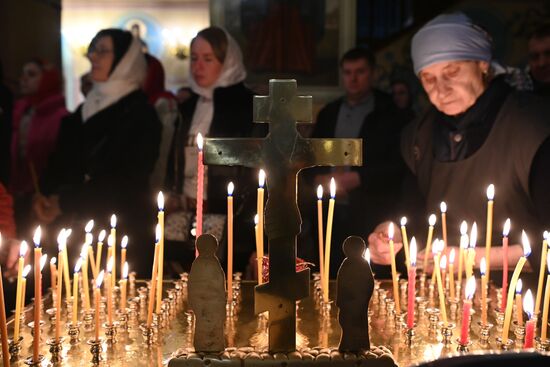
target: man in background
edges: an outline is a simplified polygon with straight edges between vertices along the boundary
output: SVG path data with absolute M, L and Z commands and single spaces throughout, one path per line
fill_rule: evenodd
M 542 96 L 550 96 L 550 22 L 537 28 L 530 36 L 528 42 L 528 63 L 529 73 L 533 82 L 533 92 Z

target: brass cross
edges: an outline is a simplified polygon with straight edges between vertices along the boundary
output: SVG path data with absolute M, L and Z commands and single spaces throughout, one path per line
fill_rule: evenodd
M 296 347 L 296 301 L 309 295 L 309 269 L 296 272 L 296 239 L 301 227 L 301 219 L 297 203 L 297 175 L 301 169 L 315 166 L 362 165 L 362 139 L 305 139 L 297 132 L 296 123 L 312 123 L 312 98 L 308 96 L 296 96 L 297 85 L 295 80 L 270 80 L 270 96 L 255 96 L 254 105 L 254 122 L 269 123 L 269 134 L 264 138 L 205 138 L 204 160 L 207 165 L 237 165 L 255 168 L 262 168 L 266 171 L 268 192 L 268 198 L 265 209 L 265 225 L 269 249 L 269 282 L 255 287 L 255 313 L 269 311 L 269 352 L 285 352 L 294 351 Z

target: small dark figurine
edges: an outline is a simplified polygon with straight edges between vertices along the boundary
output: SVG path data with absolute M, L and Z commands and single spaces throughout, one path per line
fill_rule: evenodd
M 343 251 L 346 257 L 343 261 L 339 269 L 337 276 L 337 295 L 336 304 L 339 309 L 338 320 L 342 330 L 342 334 L 339 346 L 340 352 L 357 352 L 371 349 L 370 345 L 368 325 L 368 308 L 370 299 L 374 289 L 374 277 L 369 264 L 363 257 L 366 247 L 365 243 L 362 238 L 355 236 L 350 236 L 343 242 Z
M 197 239 L 196 243 L 199 255 L 193 262 L 189 276 L 188 287 L 188 296 L 189 306 L 193 311 L 195 315 L 194 346 L 196 352 L 220 352 L 224 350 L 224 325 L 226 310 L 225 276 L 218 259 L 215 254 L 218 247 L 218 243 L 215 237 L 209 234 L 203 234 Z

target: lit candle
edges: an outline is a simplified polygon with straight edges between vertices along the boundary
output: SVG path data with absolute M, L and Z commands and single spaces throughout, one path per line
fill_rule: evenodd
M 120 310 L 123 311 L 126 309 L 127 299 L 127 286 L 128 268 L 128 264 L 129 263 L 125 262 L 122 266 L 122 279 L 120 280 L 121 294 L 120 306 Z
M 324 263 L 325 278 L 324 280 L 325 282 L 323 290 L 324 292 L 324 301 L 329 303 L 329 288 L 330 268 L 331 246 L 332 228 L 335 202 L 336 186 L 334 178 L 331 178 L 330 185 L 330 196 L 327 219 L 327 229 L 326 233 L 324 258 L 325 264 Z
M 467 252 L 466 271 L 466 275 L 468 279 L 473 275 L 473 270 L 475 266 L 475 255 L 476 251 L 475 251 L 477 240 L 477 226 L 476 222 L 474 222 L 471 229 L 469 240 L 469 247 Z
M 227 243 L 228 248 L 227 249 L 228 256 L 227 257 L 227 289 L 228 295 L 227 300 L 230 304 L 233 299 L 233 288 L 232 284 L 233 272 L 233 198 L 234 186 L 233 182 L 230 182 L 227 187 L 227 236 L 228 240 Z
M 101 260 L 102 254 L 103 242 L 106 236 L 106 231 L 102 229 L 98 237 L 97 251 L 96 256 L 96 265 L 93 276 L 96 280 L 99 273 L 99 269 L 101 268 Z
M 429 223 L 428 235 L 426 243 L 425 253 L 423 267 L 423 273 L 425 273 L 427 268 L 429 254 L 431 250 L 430 249 L 433 234 L 434 226 L 436 222 L 436 218 L 435 214 L 431 214 L 428 221 Z
M 56 257 L 52 257 L 50 260 L 50 273 L 51 281 L 52 295 L 56 290 Z
M 450 292 L 450 296 L 454 301 L 456 295 L 455 291 L 454 272 L 455 253 L 455 249 L 453 247 L 450 252 L 449 259 L 449 274 Z
M 57 238 L 58 246 L 58 258 L 59 260 L 57 272 L 56 305 L 55 304 L 56 312 L 56 320 L 61 320 L 61 303 L 63 284 L 63 273 L 64 269 L 63 264 L 63 253 L 66 247 L 66 230 L 62 229 L 59 234 Z M 60 333 L 60 328 L 61 322 L 55 322 L 55 340 L 59 343 Z
M 78 306 L 79 300 L 78 291 L 79 275 L 83 262 L 82 257 L 80 257 L 76 264 L 74 268 L 73 285 L 73 293 L 72 316 L 72 321 L 73 325 L 76 325 L 78 320 Z
M 2 350 L 2 354 L 3 366 L 10 367 L 10 358 L 8 342 L 7 322 L 5 309 L 5 305 L 3 284 L 3 280 L 2 271 L 0 265 L 0 330 Z M 2 237 L 0 233 L 0 247 L 2 244 Z
M 434 263 L 435 267 L 436 280 L 438 289 L 441 319 L 444 325 L 447 325 L 447 318 L 446 309 L 445 296 L 444 292 L 440 266 L 440 254 L 443 247 L 443 241 L 434 241 L 434 247 L 437 243 L 437 251 L 438 253 L 437 258 Z
M 369 264 L 370 265 L 371 258 L 370 253 L 370 251 L 368 247 L 364 252 L 363 257 Z
M 114 275 L 112 272 L 114 267 L 114 257 L 110 257 L 107 264 L 107 274 L 105 279 L 107 290 L 106 288 L 107 294 L 107 307 L 108 325 L 112 325 L 113 323 L 112 299 L 112 293 L 113 288 L 112 285 L 111 280 Z
M 325 275 L 324 262 L 324 251 L 323 228 L 323 201 L 322 203 L 323 196 L 323 189 L 322 185 L 318 185 L 317 190 L 317 206 L 318 228 L 318 241 L 319 261 L 319 265 L 321 281 L 321 286 L 324 292 L 325 281 L 324 280 Z
M 113 259 L 112 270 L 112 275 L 110 278 L 111 284 L 111 288 L 115 288 L 114 287 L 116 283 L 116 265 L 117 259 L 116 261 L 117 255 L 116 257 L 117 252 L 116 239 L 116 233 L 117 218 L 115 214 L 114 213 L 111 217 L 111 228 L 109 240 L 110 240 L 109 245 L 111 247 L 111 251 L 112 251 L 111 255 Z
M 410 255 L 409 246 L 406 228 L 407 221 L 407 217 L 402 217 L 400 221 L 400 226 L 402 235 L 402 239 L 405 253 L 405 260 L 407 268 L 407 272 L 409 270 L 410 262 Z
M 516 286 L 516 294 L 515 298 L 516 300 L 516 319 L 519 326 L 523 326 L 523 317 L 522 296 L 521 294 L 522 290 L 522 281 L 523 280 L 519 279 Z
M 525 231 L 522 231 L 522 240 L 524 256 L 521 257 L 517 263 L 511 279 L 507 296 L 507 302 L 505 312 L 505 316 L 502 333 L 502 342 L 503 344 L 507 343 L 508 339 L 510 325 L 512 313 L 513 299 L 515 291 L 516 284 L 519 278 L 521 272 L 527 260 L 527 257 L 530 255 L 531 251 L 530 243 Z
M 435 265 L 437 263 L 439 263 L 440 259 L 441 252 L 439 250 L 439 239 L 436 238 L 432 243 L 431 249 L 432 251 L 432 255 L 434 263 L 434 268 L 432 272 L 432 276 L 431 281 L 432 284 L 435 284 L 436 280 L 436 276 Z
M 393 242 L 394 234 L 394 226 L 393 222 L 390 222 L 388 229 L 389 245 L 390 251 L 391 269 L 392 273 L 393 289 L 395 306 L 396 314 L 399 315 L 401 314 L 400 302 L 399 291 L 399 282 L 397 274 L 396 267 L 394 247 L 394 240 Z
M 440 258 L 440 268 L 442 280 L 442 283 L 445 290 L 446 287 L 446 273 L 447 261 L 447 257 L 446 255 L 442 255 Z M 442 246 L 443 248 L 444 244 L 442 241 Z
M 26 291 L 26 279 L 28 275 L 30 272 L 31 268 L 30 264 L 26 264 L 24 268 L 22 274 L 22 289 L 21 304 L 20 306 L 23 311 L 25 305 Z
M 534 306 L 533 301 L 533 297 L 530 289 L 528 289 L 525 295 L 523 302 L 523 307 L 528 316 L 528 320 L 525 326 L 525 337 L 524 348 L 533 348 L 534 335 L 535 327 L 535 321 L 533 317 Z
M 544 287 L 544 283 L 545 263 L 547 255 L 548 249 L 548 238 L 549 234 L 546 230 L 543 234 L 543 240 L 541 256 L 541 260 L 539 272 L 539 276 L 536 297 L 534 311 L 535 315 L 538 315 L 540 312 L 540 305 L 542 297 L 542 291 Z
M 493 213 L 495 190 L 494 184 L 490 184 L 487 188 L 486 192 L 488 201 L 487 210 L 486 236 L 485 248 L 486 250 L 486 256 L 485 254 L 487 265 L 487 283 L 490 284 L 490 254 L 492 238 Z
M 34 321 L 33 348 L 33 359 L 36 363 L 39 359 L 40 335 L 40 320 L 42 299 L 41 290 L 41 283 L 42 279 L 41 274 L 41 266 L 42 250 L 40 245 L 41 237 L 41 228 L 39 225 L 34 232 L 33 241 L 35 246 L 34 251 L 34 276 L 35 280 L 34 289 Z
M 101 270 L 96 279 L 94 291 L 95 307 L 95 340 L 97 343 L 99 339 L 100 321 L 100 291 L 101 285 L 103 281 L 104 275 L 104 270 Z
M 198 149 L 197 177 L 197 188 L 196 219 L 196 238 L 202 235 L 203 223 L 203 204 L 204 182 L 204 176 L 203 153 L 203 136 L 199 133 L 196 140 Z M 198 256 L 198 252 L 195 250 L 196 256 Z
M 459 258 L 458 277 L 458 281 L 461 286 L 462 282 L 463 269 L 465 269 L 464 262 L 465 264 L 465 251 L 467 250 L 468 246 L 468 237 L 467 233 L 468 227 L 466 220 L 461 223 L 460 230 L 461 235 L 460 240 Z
M 476 284 L 475 277 L 470 277 L 467 282 L 465 292 L 465 298 L 463 304 L 463 312 L 460 342 L 463 345 L 467 345 L 469 342 L 469 332 L 470 314 L 472 303 L 471 301 L 473 297 L 475 292 Z
M 444 246 L 443 250 L 444 252 L 448 245 L 447 234 L 447 224 L 446 219 L 447 205 L 444 201 L 440 203 L 441 218 L 442 224 L 442 230 L 443 242 Z
M 121 272 L 123 266 L 126 261 L 127 251 L 128 242 L 129 242 L 128 236 L 124 235 L 121 240 L 121 259 L 120 266 Z M 122 278 L 122 272 L 121 274 L 121 280 Z
M 163 284 L 164 276 L 163 278 L 164 264 L 164 224 L 165 220 L 164 215 L 164 197 L 162 192 L 159 192 L 157 199 L 158 209 L 157 219 L 160 228 L 159 237 L 159 253 L 157 274 L 156 305 L 155 313 L 160 314 L 161 310 L 162 299 L 163 289 Z
M 157 223 L 156 230 L 156 240 L 155 245 L 154 258 L 152 270 L 151 283 L 148 302 L 147 325 L 147 327 L 150 327 L 152 322 L 153 308 L 157 281 L 156 280 L 157 276 L 157 272 L 159 252 L 159 243 L 160 231 L 160 227 Z
M 508 237 L 511 223 L 509 217 L 505 222 L 503 230 L 502 246 L 503 256 L 503 270 L 502 287 L 501 302 L 502 302 L 500 310 L 504 311 L 506 307 L 506 295 L 508 284 L 508 246 L 509 242 Z
M 547 336 L 548 318 L 550 303 L 550 254 L 547 254 L 547 259 L 546 257 L 547 263 L 548 275 L 547 275 L 545 292 L 544 299 L 541 331 L 541 341 L 544 342 L 547 340 Z
M 416 241 L 415 237 L 412 237 L 410 245 L 410 265 L 408 271 L 408 293 L 407 316 L 407 326 L 409 329 L 413 328 L 414 324 L 415 289 L 416 275 L 416 266 L 417 248 Z
M 262 280 L 261 271 L 263 262 L 264 250 L 264 186 L 266 177 L 264 169 L 260 169 L 258 179 L 259 185 L 257 195 L 257 208 L 258 222 L 257 226 L 258 230 L 257 237 L 257 256 L 259 273 L 258 278 L 258 283 L 262 285 Z
M 22 284 L 22 274 L 24 267 L 24 263 L 26 254 L 28 250 L 28 245 L 26 241 L 21 241 L 19 254 L 18 265 L 18 270 L 16 292 L 16 308 L 14 322 L 14 332 L 13 337 L 16 341 L 19 339 L 20 329 L 21 300 Z
M 91 308 L 89 290 L 88 266 L 89 252 L 89 248 L 91 247 L 91 243 L 86 242 L 83 246 L 80 255 L 81 260 L 82 258 L 82 269 L 81 267 L 82 276 L 84 303 L 84 307 L 87 312 Z
M 487 286 L 486 265 L 486 261 L 485 257 L 483 257 L 480 262 L 481 287 L 481 299 L 482 297 L 481 304 L 481 321 L 483 325 L 487 325 Z
M 66 295 L 66 299 L 68 302 L 71 298 L 71 286 L 69 268 L 68 259 L 68 255 L 67 242 L 70 235 L 72 231 L 71 229 L 67 229 L 64 234 L 65 240 L 65 244 L 62 255 L 63 257 L 63 276 L 65 287 Z
M 263 261 L 260 260 L 259 253 L 259 231 L 258 227 L 259 219 L 259 215 L 255 213 L 254 220 L 254 231 L 255 235 L 256 251 L 256 258 L 257 274 L 258 284 L 261 284 L 262 280 L 262 275 Z
M 88 262 L 90 264 L 94 278 L 98 275 L 94 272 L 96 267 L 92 244 L 93 246 L 93 235 L 91 232 L 94 226 L 94 220 L 89 220 L 85 227 L 85 244 L 87 245 L 87 249 L 88 253 L 86 257 L 86 261 L 83 264 L 83 269 L 88 266 Z M 87 273 L 87 268 L 85 270 Z M 88 301 L 89 304 L 89 298 Z

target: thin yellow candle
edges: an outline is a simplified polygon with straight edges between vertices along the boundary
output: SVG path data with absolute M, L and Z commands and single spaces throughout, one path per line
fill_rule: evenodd
M 258 224 L 259 222 L 259 216 L 257 213 L 254 217 L 254 229 L 256 248 L 258 252 L 259 250 L 259 241 L 260 243 L 259 236 Z M 263 261 L 261 261 L 258 253 L 257 251 L 256 256 L 257 274 L 258 284 L 261 284 L 262 279 L 262 275 Z
M 108 325 L 113 325 L 113 319 L 112 300 L 113 288 L 111 280 L 114 275 L 112 272 L 114 267 L 114 261 L 115 263 L 114 257 L 110 257 L 108 261 L 107 266 L 107 271 L 105 280 L 106 284 L 107 298 L 107 317 L 108 315 L 107 321 Z
M 106 231 L 102 230 L 99 235 L 98 238 L 97 250 L 96 257 L 96 265 L 94 273 L 94 278 L 97 279 L 97 277 L 101 268 L 101 260 L 102 254 L 103 242 L 106 236 Z
M 33 241 L 35 246 L 34 253 L 34 276 L 35 280 L 34 289 L 34 314 L 33 345 L 33 361 L 39 361 L 40 333 L 41 305 L 42 305 L 41 294 L 41 280 L 42 282 L 41 270 L 42 250 L 40 246 L 41 236 L 41 228 L 39 225 L 34 232 Z
M 25 305 L 26 291 L 26 279 L 28 275 L 30 272 L 31 268 L 30 264 L 26 264 L 24 268 L 22 274 L 22 287 L 21 304 L 20 306 L 23 311 Z
M 542 318 L 541 337 L 541 342 L 546 342 L 547 338 L 548 317 L 550 304 L 550 254 L 547 254 L 547 267 L 548 273 L 546 281 L 546 285 L 544 298 L 544 302 Z
M 319 266 L 321 282 L 321 287 L 324 291 L 325 282 L 324 279 L 325 275 L 324 262 L 324 250 L 323 227 L 323 201 L 322 203 L 323 195 L 323 189 L 322 185 L 318 185 L 317 190 L 317 208 L 318 230 L 318 240 L 319 262 Z
M 410 263 L 410 259 L 409 246 L 407 233 L 406 229 L 407 219 L 406 217 L 402 217 L 400 222 L 401 226 L 400 225 L 402 236 L 403 245 L 405 253 L 405 259 L 407 270 L 408 271 L 409 271 Z
M 427 266 L 428 264 L 428 260 L 429 254 L 431 250 L 430 248 L 432 240 L 434 227 L 436 222 L 436 218 L 435 214 L 431 214 L 428 219 L 429 225 L 428 234 L 426 244 L 424 260 L 423 267 L 423 273 L 426 273 Z
M 332 228 L 334 214 L 334 210 L 336 190 L 336 186 L 334 178 L 331 178 L 330 185 L 330 196 L 327 219 L 327 227 L 325 243 L 324 262 L 325 282 L 323 290 L 324 301 L 329 303 L 329 289 L 330 267 L 331 248 Z
M 163 284 L 164 276 L 163 278 L 164 262 L 164 197 L 162 191 L 160 191 L 157 198 L 158 211 L 157 218 L 158 224 L 160 229 L 158 238 L 159 244 L 159 253 L 157 274 L 156 303 L 156 307 L 155 312 L 160 315 L 161 309 L 163 288 Z
M 447 205 L 444 201 L 440 203 L 441 218 L 442 224 L 442 233 L 444 246 L 443 251 L 444 252 L 448 245 L 447 232 L 447 223 L 446 219 Z
M 125 262 L 122 266 L 122 278 L 120 281 L 121 293 L 120 306 L 120 310 L 123 311 L 126 309 L 127 299 L 127 286 L 128 268 L 128 264 L 129 263 Z
M 507 344 L 509 332 L 513 306 L 513 301 L 516 285 L 519 278 L 521 272 L 527 260 L 527 257 L 531 254 L 531 249 L 529 241 L 525 231 L 522 231 L 522 240 L 524 256 L 521 257 L 517 263 L 510 282 L 507 296 L 507 300 L 505 312 L 505 316 L 502 333 L 502 342 Z
M 154 258 L 152 270 L 151 282 L 149 295 L 148 306 L 147 319 L 146 324 L 147 322 L 147 327 L 150 327 L 152 322 L 152 318 L 154 306 L 154 301 L 156 293 L 156 288 L 157 280 L 156 282 L 157 274 L 158 261 L 159 253 L 159 243 L 160 231 L 160 227 L 157 223 L 156 230 L 156 241 L 155 245 Z
M 450 252 L 449 259 L 449 274 L 450 292 L 450 296 L 453 301 L 456 297 L 456 294 L 455 289 L 454 272 L 455 252 L 455 248 L 452 248 Z
M 436 238 L 432 243 L 432 252 L 434 264 L 434 269 L 432 273 L 431 284 L 435 284 L 437 275 L 435 269 L 435 263 L 439 263 L 441 254 L 442 246 L 440 250 L 439 246 L 440 240 Z
M 487 286 L 486 265 L 486 261 L 484 256 L 480 262 L 481 287 L 481 321 L 483 325 L 487 325 Z
M 63 256 L 66 246 L 66 233 L 65 229 L 62 229 L 59 234 L 57 238 L 58 246 L 58 259 L 60 259 L 58 266 L 57 272 L 56 305 L 55 304 L 56 312 L 56 320 L 61 320 L 61 303 L 63 284 L 63 274 L 64 268 L 62 262 Z M 60 328 L 61 322 L 56 322 L 55 327 L 55 340 L 59 342 L 60 334 Z
M 94 286 L 95 312 L 95 339 L 96 343 L 99 339 L 100 323 L 100 291 L 101 285 L 103 281 L 104 276 L 104 272 L 102 269 L 101 271 L 96 278 L 95 287 Z
M 461 222 L 460 231 L 461 234 L 460 239 L 459 259 L 458 272 L 458 281 L 461 286 L 462 282 L 463 270 L 466 267 L 464 266 L 465 260 L 465 251 L 467 250 L 468 246 L 468 238 L 467 234 L 468 226 L 466 221 Z
M 443 286 L 440 268 L 439 254 L 443 247 L 442 241 L 434 241 L 434 246 L 438 245 L 437 253 L 438 253 L 437 257 L 434 261 L 435 270 L 437 286 L 438 288 L 440 309 L 441 319 L 445 326 L 447 323 L 447 318 L 445 300 L 445 295 L 443 290 Z
M 95 258 L 94 258 L 92 245 L 93 243 L 93 234 L 90 232 L 93 230 L 94 224 L 94 220 L 89 220 L 85 227 L 85 244 L 88 252 L 86 257 L 86 261 L 84 262 L 83 263 L 83 271 L 85 266 L 89 263 L 92 268 L 92 270 L 94 278 L 98 275 L 96 274 L 95 273 Z
M 516 319 L 519 326 L 523 326 L 524 322 L 523 321 L 523 316 L 522 297 L 522 293 L 521 295 L 522 289 L 522 281 L 523 280 L 519 279 L 516 286 L 516 294 L 515 298 L 516 302 Z
M 66 300 L 70 300 L 71 298 L 71 285 L 69 269 L 68 258 L 68 252 L 67 245 L 68 237 L 69 237 L 71 233 L 71 229 L 67 229 L 65 232 L 65 243 L 64 250 L 62 255 L 63 261 L 63 277 L 65 286 L 66 296 Z
M 75 326 L 78 320 L 78 307 L 79 301 L 78 290 L 79 276 L 83 261 L 81 256 L 74 267 L 73 286 L 73 293 L 72 316 L 72 322 Z
M 258 269 L 258 283 L 262 285 L 262 268 L 264 252 L 264 187 L 266 177 L 264 169 L 260 169 L 259 173 L 258 180 L 259 185 L 257 193 L 257 203 L 258 225 L 257 253 Z
M 233 258 L 233 198 L 234 186 L 233 182 L 230 182 L 227 187 L 227 194 L 228 192 L 227 201 L 227 242 L 227 290 L 228 294 L 227 298 L 227 302 L 231 303 L 233 299 Z
M 440 269 L 442 281 L 442 284 L 445 290 L 446 287 L 446 276 L 447 260 L 447 256 L 445 255 L 441 255 L 440 258 Z M 441 242 L 441 246 L 443 247 L 444 246 L 443 242 Z
M 468 280 L 473 274 L 473 269 L 475 265 L 475 249 L 477 241 L 477 226 L 476 222 L 474 222 L 471 229 L 469 240 L 469 247 L 466 256 L 467 256 L 466 261 L 466 275 Z
M 486 256 L 485 254 L 487 265 L 487 283 L 490 284 L 490 254 L 492 238 L 493 216 L 494 199 L 495 193 L 495 188 L 493 184 L 490 184 L 487 188 L 486 192 L 488 201 L 487 212 L 486 235 L 485 250 L 486 248 Z
M 13 337 L 16 342 L 19 339 L 20 329 L 21 300 L 22 294 L 22 273 L 23 273 L 25 257 L 28 250 L 28 245 L 26 241 L 21 241 L 19 254 L 18 265 L 18 270 L 16 292 L 16 306 L 14 322 L 14 332 Z
M 537 315 L 540 313 L 540 305 L 542 297 L 542 291 L 544 287 L 545 260 L 546 260 L 548 249 L 548 239 L 549 233 L 545 230 L 543 234 L 543 239 L 541 256 L 541 260 L 539 272 L 539 276 L 536 296 L 535 303 L 534 314 Z
M 399 315 L 401 314 L 398 279 L 397 275 L 395 258 L 394 245 L 394 240 L 393 242 L 394 234 L 394 226 L 393 222 L 390 222 L 388 229 L 389 244 L 390 252 L 391 266 L 392 276 L 393 290 L 395 306 L 396 314 Z
M 127 251 L 127 247 L 129 242 L 129 240 L 128 236 L 124 235 L 121 240 L 121 260 L 120 264 L 121 274 L 121 280 L 122 278 L 122 267 L 123 267 L 125 262 L 126 262 Z
M 116 232 L 117 218 L 115 214 L 114 213 L 111 217 L 110 221 L 111 227 L 110 236 L 110 240 L 112 237 L 112 243 L 111 251 L 112 251 L 111 255 L 113 258 L 112 272 L 110 282 L 111 280 L 111 287 L 114 288 L 116 283 L 116 273 L 117 275 L 116 268 L 117 257 L 116 240 Z
M 80 256 L 82 260 L 82 266 L 81 270 L 82 276 L 84 304 L 84 308 L 87 312 L 91 308 L 89 290 L 89 286 L 88 281 L 89 283 L 88 272 L 88 263 L 89 253 L 88 249 L 90 248 L 90 244 L 87 242 L 83 245 Z
M 56 266 L 56 257 L 52 257 L 50 260 L 50 273 L 51 281 L 52 295 L 56 290 L 56 275 L 57 277 L 56 271 L 57 273 Z

